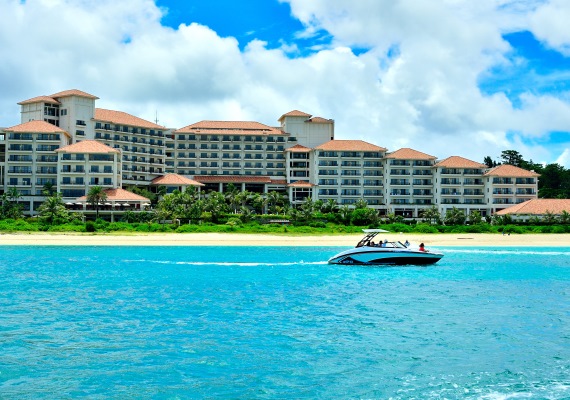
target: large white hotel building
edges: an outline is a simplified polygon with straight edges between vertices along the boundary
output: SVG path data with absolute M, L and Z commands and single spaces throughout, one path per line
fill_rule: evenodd
M 392 213 L 409 217 L 420 217 L 421 211 L 435 205 L 442 214 L 453 207 L 463 210 L 467 214 L 475 210 L 488 215 L 505 208 L 537 197 L 537 174 L 507 164 L 490 169 L 483 164 L 457 156 L 442 159 L 410 148 L 392 150 L 359 140 L 335 140 L 334 121 L 294 110 L 281 115 L 278 127 L 255 122 L 229 121 L 202 121 L 177 129 L 168 128 L 123 112 L 96 108 L 96 96 L 77 90 L 68 90 L 62 92 L 21 101 L 21 124 L 0 130 L 0 188 L 6 191 L 13 187 L 18 189 L 26 212 L 33 215 L 45 198 L 43 191 L 46 184 L 52 184 L 69 203 L 85 195 L 91 186 L 113 189 L 135 186 L 153 186 L 155 182 L 173 182 L 172 190 L 181 176 L 203 184 L 202 190 L 224 191 L 230 183 L 239 189 L 257 192 L 281 191 L 286 194 L 292 204 L 298 204 L 308 197 L 325 201 L 331 199 L 342 205 L 350 205 L 362 198 L 382 213 Z

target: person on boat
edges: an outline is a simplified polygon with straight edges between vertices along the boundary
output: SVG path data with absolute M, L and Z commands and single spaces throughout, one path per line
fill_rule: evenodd
M 419 246 L 419 251 L 427 252 L 425 251 L 427 251 L 424 246 L 424 243 L 421 243 Z
M 406 246 L 404 247 L 409 247 L 410 245 L 410 243 L 407 239 L 404 244 Z

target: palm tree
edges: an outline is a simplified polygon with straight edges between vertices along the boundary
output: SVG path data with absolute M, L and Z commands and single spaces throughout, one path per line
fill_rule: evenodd
M 480 224 L 482 221 L 482 217 L 480 212 L 476 210 L 474 210 L 470 213 L 469 218 L 470 222 L 473 224 Z
M 276 191 L 270 191 L 267 195 L 267 200 L 269 208 L 269 212 L 273 214 L 277 214 L 278 206 L 284 203 L 284 196 L 280 193 Z
M 466 217 L 464 211 L 456 208 L 457 207 L 453 207 L 451 210 L 447 210 L 444 221 L 447 225 L 462 225 L 465 223 Z
M 351 208 L 348 205 L 344 205 L 340 207 L 338 211 L 340 216 L 343 223 L 348 224 L 350 220 L 350 217 L 352 212 Z
M 435 205 L 433 205 L 433 206 L 429 208 L 422 211 L 421 215 L 424 221 L 430 223 L 430 225 L 434 223 L 437 224 L 441 222 L 441 216 L 439 212 L 439 211 Z
M 323 204 L 322 211 L 322 212 L 329 213 L 333 213 L 337 211 L 338 209 L 338 203 L 333 199 L 329 199 Z
M 0 213 L 2 218 L 8 218 L 17 219 L 22 217 L 22 205 L 17 202 L 22 197 L 16 187 L 10 187 L 8 191 L 1 196 L 1 208 Z
M 361 198 L 354 203 L 354 208 L 357 209 L 364 209 L 368 208 L 368 202 L 365 200 Z
M 47 182 L 43 185 L 42 192 L 45 196 L 52 196 L 55 192 L 56 188 L 54 184 L 51 182 Z
M 40 219 L 47 224 L 51 225 L 57 222 L 66 222 L 70 220 L 70 214 L 63 203 L 62 197 L 61 193 L 56 193 L 46 199 L 40 206 L 38 210 Z
M 92 186 L 89 190 L 87 196 L 87 202 L 95 207 L 96 213 L 96 219 L 98 219 L 98 214 L 99 208 L 99 204 L 107 200 L 107 195 L 101 186 Z
M 211 192 L 208 196 L 205 203 L 204 209 L 211 213 L 212 218 L 212 222 L 218 223 L 220 217 L 223 213 L 227 211 L 227 205 L 223 194 L 218 192 Z

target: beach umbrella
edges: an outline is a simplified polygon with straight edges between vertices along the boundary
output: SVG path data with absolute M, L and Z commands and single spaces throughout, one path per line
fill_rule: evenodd
M 68 205 L 74 205 L 74 203 L 72 202 L 68 202 L 64 204 Z
M 123 206 L 130 206 L 130 204 L 128 203 L 123 203 Z

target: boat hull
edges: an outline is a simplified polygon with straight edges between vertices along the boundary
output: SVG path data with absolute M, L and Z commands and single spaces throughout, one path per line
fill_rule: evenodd
M 425 265 L 434 264 L 442 258 L 444 254 L 433 252 L 424 252 L 412 250 L 390 249 L 386 249 L 380 248 L 376 249 L 366 248 L 355 248 L 338 254 L 328 260 L 328 264 L 353 265 Z

